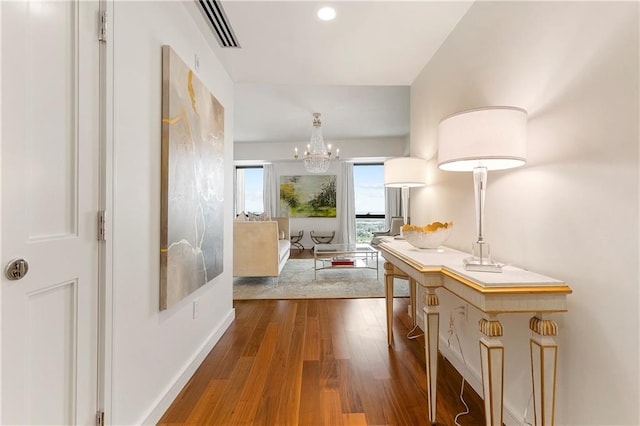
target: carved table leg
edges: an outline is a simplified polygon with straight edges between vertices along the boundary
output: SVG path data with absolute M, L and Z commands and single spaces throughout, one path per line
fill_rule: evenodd
M 502 324 L 492 316 L 489 320 L 482 318 L 479 323 L 479 327 L 484 336 L 480 340 L 480 348 L 485 414 L 485 422 L 487 426 L 502 426 L 503 422 L 503 407 L 504 347 L 499 337 L 503 335 Z
M 535 426 L 554 425 L 555 393 L 556 372 L 557 356 L 557 345 L 553 336 L 556 336 L 558 330 L 557 325 L 554 321 L 543 319 L 542 315 L 538 315 L 531 318 L 529 324 L 531 330 L 534 334 L 530 341 L 534 410 Z
M 386 312 L 387 328 L 388 346 L 393 346 L 393 306 L 394 284 L 394 275 L 393 271 L 394 267 L 392 263 L 386 262 L 384 263 L 385 275 L 385 292 Z
M 439 313 L 438 308 L 439 302 L 434 288 L 427 288 L 424 297 L 424 303 L 425 307 L 423 308 L 424 316 L 425 349 L 426 365 L 427 393 L 427 405 L 429 420 L 432 424 L 436 424 L 436 395 L 437 391 L 436 387 L 437 379 L 438 353 L 439 331 Z
M 417 285 L 416 281 L 412 278 L 408 278 L 408 282 L 410 295 L 410 303 L 412 322 L 412 326 L 415 327 L 417 323 L 417 303 L 416 299 L 417 295 Z

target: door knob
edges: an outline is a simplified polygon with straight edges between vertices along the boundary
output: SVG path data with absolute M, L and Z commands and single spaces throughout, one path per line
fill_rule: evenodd
M 23 259 L 14 259 L 6 266 L 5 273 L 6 277 L 10 280 L 19 280 L 24 277 L 27 273 L 29 268 L 28 262 Z

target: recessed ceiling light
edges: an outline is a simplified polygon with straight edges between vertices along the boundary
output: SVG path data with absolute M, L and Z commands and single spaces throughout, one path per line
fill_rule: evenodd
M 317 15 L 319 19 L 326 21 L 328 21 L 333 20 L 336 16 L 336 12 L 334 8 L 330 7 L 322 7 L 317 11 Z

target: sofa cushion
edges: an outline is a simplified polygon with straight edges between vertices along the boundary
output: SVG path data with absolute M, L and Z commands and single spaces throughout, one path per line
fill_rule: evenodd
M 290 256 L 290 241 L 288 240 L 278 240 L 278 246 L 279 260 L 280 262 Z

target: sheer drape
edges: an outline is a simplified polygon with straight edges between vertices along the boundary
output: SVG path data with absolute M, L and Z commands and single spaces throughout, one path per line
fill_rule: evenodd
M 276 177 L 273 168 L 273 164 L 263 164 L 263 196 L 264 212 L 271 218 L 278 216 L 278 195 Z
M 355 204 L 354 180 L 353 175 L 353 163 L 347 162 L 342 162 L 342 179 L 343 183 L 342 187 L 339 220 L 339 233 L 344 244 L 355 244 L 356 240 Z
M 390 229 L 391 223 L 391 219 L 394 217 L 399 217 L 402 215 L 401 206 L 401 188 L 391 187 L 385 187 L 385 229 Z
M 245 176 L 244 169 L 236 168 L 235 171 L 234 181 L 235 189 L 235 216 L 236 216 L 245 210 Z

